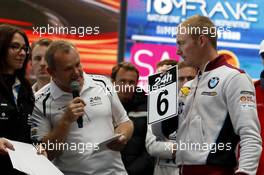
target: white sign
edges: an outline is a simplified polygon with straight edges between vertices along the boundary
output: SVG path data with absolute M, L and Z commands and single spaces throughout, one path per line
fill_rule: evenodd
M 32 175 L 63 175 L 63 173 L 43 155 L 38 155 L 36 149 L 33 145 L 25 143 L 9 140 L 12 144 L 15 150 L 15 151 L 7 149 L 13 166 L 13 167 L 18 170 L 27 174 Z
M 149 85 L 148 107 L 148 124 L 150 124 L 158 122 L 176 116 L 178 113 L 178 100 L 177 77 L 178 67 L 176 66 L 171 68 L 164 73 L 160 73 L 152 75 L 148 77 Z

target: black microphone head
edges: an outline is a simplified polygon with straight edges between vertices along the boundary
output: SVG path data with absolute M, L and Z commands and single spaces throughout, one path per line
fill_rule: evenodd
M 72 81 L 70 84 L 71 90 L 74 91 L 78 91 L 79 93 L 80 87 L 80 83 L 77 81 Z

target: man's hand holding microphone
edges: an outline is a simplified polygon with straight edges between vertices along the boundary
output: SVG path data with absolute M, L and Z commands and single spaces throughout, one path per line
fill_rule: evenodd
M 65 112 L 64 117 L 65 121 L 70 122 L 68 123 L 72 123 L 76 121 L 77 121 L 78 127 L 79 128 L 83 128 L 83 119 L 82 117 L 85 113 L 84 108 L 86 104 L 85 103 L 80 97 L 79 93 L 80 89 L 80 83 L 77 81 L 72 81 L 70 85 L 71 87 L 73 99 L 67 107 Z

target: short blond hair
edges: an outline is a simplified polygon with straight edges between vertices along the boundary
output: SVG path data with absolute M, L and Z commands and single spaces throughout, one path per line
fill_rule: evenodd
M 57 51 L 59 51 L 63 53 L 67 53 L 67 54 L 72 50 L 76 50 L 78 52 L 75 46 L 71 43 L 67 41 L 63 40 L 57 40 L 55 41 L 54 41 L 49 45 L 45 55 L 45 60 L 47 61 L 48 67 L 54 70 L 56 69 L 55 59 L 55 55 Z
M 209 17 L 199 15 L 195 15 L 188 18 L 180 24 L 180 27 L 184 27 L 188 28 L 188 31 L 191 31 L 190 35 L 191 35 L 193 39 L 197 39 L 199 36 L 203 35 L 207 37 L 212 45 L 216 50 L 217 46 L 217 29 L 213 22 L 208 18 Z M 195 31 L 199 31 L 198 33 Z M 207 30 L 206 32 L 204 31 Z

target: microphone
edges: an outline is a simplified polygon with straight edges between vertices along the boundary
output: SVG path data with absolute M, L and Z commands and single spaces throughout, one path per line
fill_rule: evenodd
M 80 83 L 77 81 L 73 81 L 70 83 L 71 91 L 72 89 L 72 94 L 73 98 L 78 97 L 80 97 L 79 93 L 80 89 Z M 82 116 L 78 116 L 80 117 L 77 119 L 78 128 L 83 128 L 83 120 Z
M 263 90 L 264 88 L 264 70 L 263 70 L 260 75 L 260 85 Z

